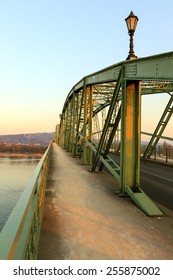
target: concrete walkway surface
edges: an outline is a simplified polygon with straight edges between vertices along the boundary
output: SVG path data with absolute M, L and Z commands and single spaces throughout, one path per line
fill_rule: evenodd
M 173 260 L 173 213 L 165 209 L 167 216 L 163 217 L 148 217 L 135 206 L 129 197 L 125 198 L 119 197 L 116 193 L 118 186 L 117 182 L 110 174 L 97 172 L 93 173 L 89 173 L 89 166 L 82 165 L 80 158 L 73 158 L 71 154 L 67 152 L 54 143 L 46 191 L 44 210 L 41 232 L 38 259 L 43 260 L 124 260 L 156 260 L 160 259 L 165 260 Z

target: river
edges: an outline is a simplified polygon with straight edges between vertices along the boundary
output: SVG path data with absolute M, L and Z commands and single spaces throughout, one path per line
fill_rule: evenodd
M 15 206 L 21 194 L 25 187 L 27 182 L 31 176 L 35 168 L 38 163 L 39 159 L 33 158 L 35 157 L 30 158 L 18 157 L 0 157 L 0 230 L 1 230 Z

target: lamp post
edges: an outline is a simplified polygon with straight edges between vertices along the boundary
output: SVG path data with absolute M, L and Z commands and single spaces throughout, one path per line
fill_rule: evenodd
M 127 60 L 129 60 L 137 58 L 137 57 L 134 53 L 134 49 L 133 40 L 134 32 L 135 32 L 138 21 L 138 17 L 134 15 L 132 11 L 131 11 L 130 15 L 125 19 L 128 31 L 128 33 L 130 37 L 129 54 L 127 58 Z

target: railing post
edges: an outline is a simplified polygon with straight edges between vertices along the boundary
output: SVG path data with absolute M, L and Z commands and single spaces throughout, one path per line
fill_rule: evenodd
M 167 147 L 165 148 L 166 152 L 166 164 L 168 161 L 168 148 Z

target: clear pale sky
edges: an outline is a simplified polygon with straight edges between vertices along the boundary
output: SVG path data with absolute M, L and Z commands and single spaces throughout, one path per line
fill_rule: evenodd
M 47 132 L 54 131 L 56 125 L 59 121 L 59 117 L 66 97 L 73 85 L 86 75 L 118 62 L 126 59 L 129 47 L 129 37 L 124 19 L 128 16 L 131 10 L 138 16 L 139 20 L 134 39 L 135 47 L 135 52 L 138 57 L 144 57 L 173 50 L 173 0 L 167 0 L 96 0 L 0 0 L 0 103 L 0 134 Z M 148 109 L 142 114 L 143 131 L 152 132 L 162 111 L 165 100 L 163 96 L 156 98 L 151 96 L 143 101 L 143 107 Z M 171 121 L 164 135 L 173 137 L 173 122 Z M 149 114 L 149 107 L 152 114 Z

